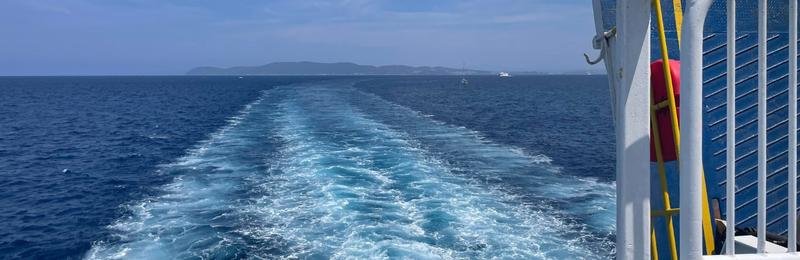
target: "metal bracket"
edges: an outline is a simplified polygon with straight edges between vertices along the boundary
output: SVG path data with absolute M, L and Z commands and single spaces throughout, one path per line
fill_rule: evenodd
M 594 60 L 590 59 L 589 55 L 585 53 L 583 55 L 587 63 L 591 65 L 595 65 L 604 59 L 605 53 L 608 46 L 608 39 L 616 35 L 616 27 L 612 27 L 610 30 L 605 32 L 601 35 L 595 35 L 592 40 L 593 48 L 601 50 L 601 51 L 597 58 L 593 59 Z

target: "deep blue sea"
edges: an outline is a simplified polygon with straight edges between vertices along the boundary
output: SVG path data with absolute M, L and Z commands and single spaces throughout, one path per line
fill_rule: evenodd
M 605 259 L 613 256 L 615 223 L 613 134 L 607 84 L 604 76 L 566 76 L 472 77 L 468 86 L 459 85 L 460 77 L 175 77 L 0 77 L 0 258 L 69 259 L 232 259 L 249 258 L 354 259 L 394 258 L 411 259 L 494 258 L 541 259 Z

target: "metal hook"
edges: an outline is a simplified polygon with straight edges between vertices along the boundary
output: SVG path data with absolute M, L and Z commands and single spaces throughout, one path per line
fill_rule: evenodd
M 597 58 L 593 60 L 590 58 L 588 54 L 584 53 L 583 55 L 587 63 L 591 65 L 595 65 L 604 59 L 605 53 L 608 46 L 608 42 L 607 42 L 609 38 L 615 36 L 616 32 L 616 27 L 612 27 L 609 31 L 603 32 L 602 35 L 595 35 L 593 38 L 593 49 L 600 49 L 601 51 Z
M 591 65 L 594 65 L 598 63 L 604 59 L 605 53 L 605 48 L 603 48 L 602 47 L 601 52 L 596 59 L 592 60 L 590 58 L 588 54 L 584 53 L 583 55 L 587 63 Z

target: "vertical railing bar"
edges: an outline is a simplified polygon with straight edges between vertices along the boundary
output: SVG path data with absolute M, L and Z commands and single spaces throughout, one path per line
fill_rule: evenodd
M 727 225 L 725 243 L 726 249 L 725 254 L 731 255 L 735 254 L 734 238 L 735 232 L 735 149 L 736 143 L 735 139 L 736 93 L 735 89 L 736 75 L 735 77 L 736 69 L 735 63 L 736 53 L 736 47 L 735 43 L 736 39 L 735 22 L 736 20 L 735 9 L 736 0 L 728 0 L 727 3 L 727 138 L 726 151 L 727 155 L 726 174 L 727 181 L 726 184 L 726 219 Z
M 758 5 L 758 177 L 757 214 L 757 253 L 764 253 L 766 242 L 766 177 L 766 145 L 767 141 L 766 130 L 767 120 L 766 116 L 767 68 L 767 43 L 766 39 L 767 29 L 767 0 L 759 0 Z
M 788 227 L 788 252 L 796 252 L 797 236 L 797 200 L 797 128 L 797 39 L 798 41 L 797 30 L 797 0 L 790 0 L 789 9 L 789 70 L 789 77 L 788 88 L 789 98 L 788 102 L 789 110 L 789 117 L 788 121 L 789 127 L 789 135 L 788 190 L 788 211 L 787 215 Z
M 650 1 L 634 0 L 618 0 L 616 18 L 617 37 L 614 48 L 619 55 L 613 62 L 615 67 L 609 71 L 609 76 L 617 77 L 616 104 L 616 162 L 617 218 L 616 255 L 619 260 L 651 259 L 650 244 L 651 219 L 650 210 L 650 175 L 641 173 L 649 172 L 649 149 L 650 73 L 650 22 L 651 6 Z
M 703 259 L 702 218 L 702 166 L 702 131 L 703 127 L 702 112 L 703 83 L 702 70 L 703 29 L 707 13 L 713 0 L 686 0 L 683 29 L 680 51 L 682 86 L 680 101 L 682 108 L 680 112 L 680 125 L 683 132 L 680 140 L 681 152 L 679 156 L 679 169 L 681 176 L 679 181 L 681 214 L 679 218 L 680 222 L 680 259 L 687 260 Z

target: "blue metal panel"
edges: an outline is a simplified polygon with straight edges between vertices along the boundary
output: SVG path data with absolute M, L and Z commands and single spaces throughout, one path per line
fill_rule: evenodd
M 767 59 L 768 72 L 767 103 L 767 156 L 768 160 L 767 169 L 767 229 L 771 232 L 785 235 L 787 227 L 787 148 L 788 140 L 787 111 L 788 97 L 787 93 L 788 53 L 788 3 L 784 1 L 769 1 Z M 737 93 L 736 166 L 737 171 L 736 186 L 737 193 L 736 204 L 737 228 L 756 227 L 757 200 L 757 154 L 757 33 L 755 29 L 757 22 L 757 3 L 753 1 L 738 1 L 737 8 L 737 77 L 736 88 Z M 709 197 L 719 199 L 723 217 L 725 213 L 725 161 L 726 143 L 725 106 L 726 66 L 725 1 L 716 1 L 708 15 L 704 51 L 704 163 L 708 181 Z

